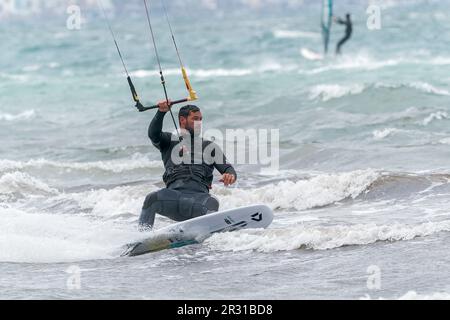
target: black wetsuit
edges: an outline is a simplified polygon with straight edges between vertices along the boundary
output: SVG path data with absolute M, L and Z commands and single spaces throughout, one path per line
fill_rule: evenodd
M 341 54 L 341 49 L 342 45 L 350 39 L 353 31 L 352 24 L 350 17 L 346 17 L 348 18 L 346 20 L 338 19 L 337 22 L 338 23 L 346 26 L 345 35 L 343 39 L 341 39 L 337 45 L 336 52 L 337 56 Z
M 148 134 L 154 146 L 160 150 L 165 168 L 165 172 L 163 178 L 166 188 L 150 194 L 146 197 L 139 221 L 141 228 L 147 229 L 153 227 L 156 212 L 175 221 L 182 221 L 218 211 L 219 207 L 219 201 L 209 194 L 213 179 L 213 172 L 215 168 L 222 174 L 233 174 L 236 178 L 236 172 L 217 145 L 210 141 L 199 138 L 186 137 L 181 144 L 177 137 L 162 130 L 165 113 L 158 111 L 150 125 Z

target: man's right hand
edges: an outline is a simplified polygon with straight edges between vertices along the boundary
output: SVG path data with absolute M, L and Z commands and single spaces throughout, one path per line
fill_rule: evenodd
M 159 111 L 165 113 L 169 111 L 171 106 L 171 101 L 169 100 L 168 102 L 165 100 L 163 101 L 158 102 Z

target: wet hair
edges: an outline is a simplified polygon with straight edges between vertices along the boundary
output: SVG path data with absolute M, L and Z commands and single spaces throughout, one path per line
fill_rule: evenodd
M 200 110 L 200 108 L 194 105 L 185 105 L 187 106 L 183 106 L 179 111 L 178 118 L 180 119 L 181 117 L 186 118 L 188 117 L 191 112 L 199 112 Z

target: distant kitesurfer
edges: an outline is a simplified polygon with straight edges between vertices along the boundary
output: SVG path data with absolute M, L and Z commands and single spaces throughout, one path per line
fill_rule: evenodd
M 344 20 L 340 18 L 335 18 L 334 21 L 339 24 L 344 25 L 346 26 L 345 34 L 344 38 L 341 39 L 337 45 L 336 51 L 336 55 L 340 55 L 341 53 L 341 49 L 342 45 L 350 39 L 353 31 L 353 28 L 350 14 L 346 14 L 346 19 Z
M 170 102 L 163 101 L 158 103 L 159 109 L 149 127 L 148 135 L 154 146 L 160 150 L 165 169 L 163 178 L 166 188 L 150 194 L 146 197 L 140 217 L 139 223 L 142 230 L 153 228 L 156 213 L 177 221 L 183 221 L 218 211 L 219 203 L 217 199 L 209 194 L 213 179 L 213 172 L 216 168 L 222 175 L 221 181 L 226 186 L 234 184 L 237 178 L 236 172 L 223 154 L 221 149 L 214 143 L 201 137 L 202 114 L 199 108 L 193 105 L 188 105 L 181 108 L 178 115 L 181 134 L 181 139 L 175 135 L 162 131 L 164 115 L 170 111 Z

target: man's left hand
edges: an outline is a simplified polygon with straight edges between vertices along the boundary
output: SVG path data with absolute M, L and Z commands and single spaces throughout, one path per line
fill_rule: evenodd
M 221 179 L 220 182 L 223 182 L 225 186 L 228 186 L 234 184 L 236 180 L 235 176 L 232 174 L 224 174 Z

